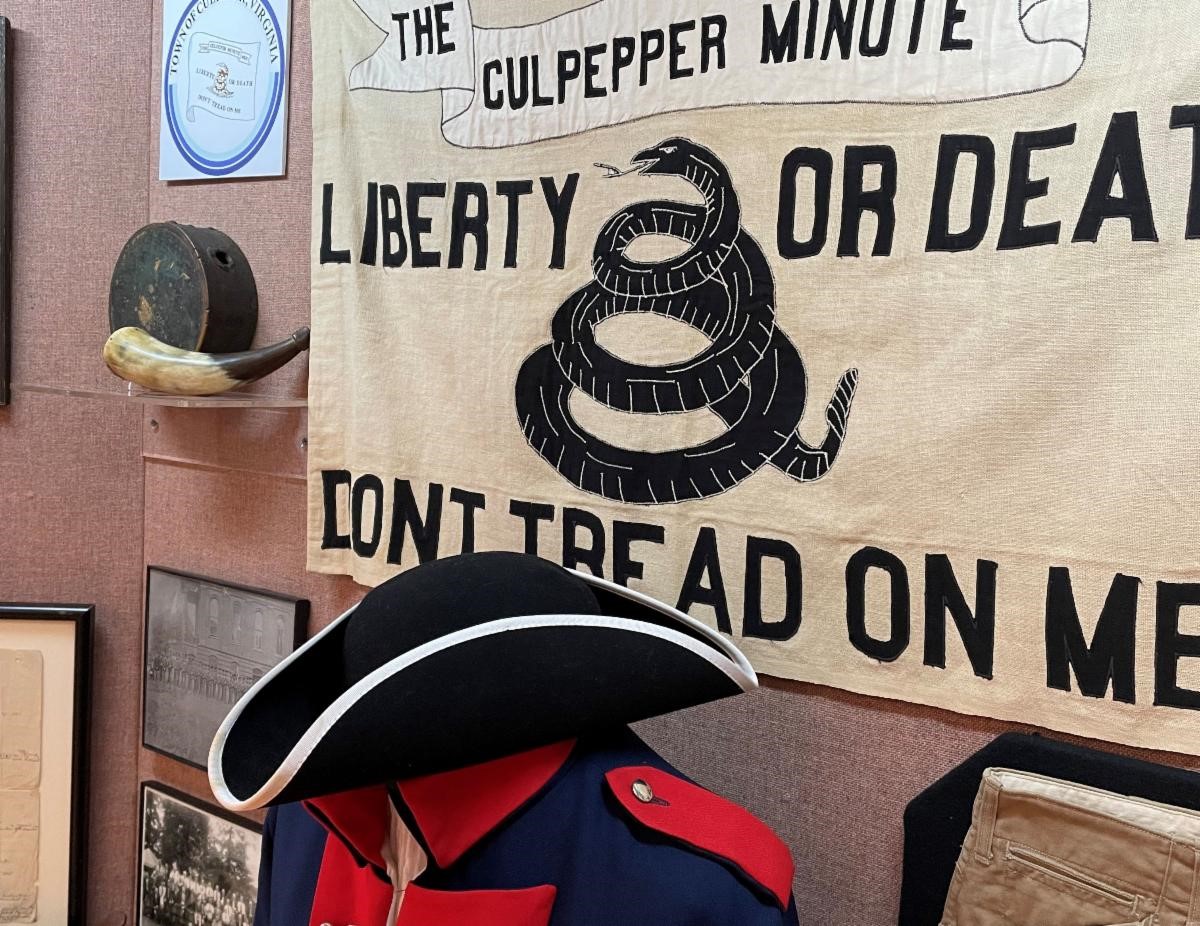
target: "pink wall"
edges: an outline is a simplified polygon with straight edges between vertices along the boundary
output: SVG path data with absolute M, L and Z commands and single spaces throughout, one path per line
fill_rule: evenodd
M 315 631 L 362 594 L 351 582 L 304 572 L 303 412 L 144 409 L 124 401 L 19 393 L 12 407 L 0 411 L 0 599 L 76 600 L 97 603 L 90 830 L 89 923 L 110 926 L 132 919 L 138 780 L 152 777 L 200 795 L 208 793 L 203 773 L 140 749 L 139 699 L 142 578 L 146 563 L 174 567 L 311 598 Z M 308 0 L 294 2 L 289 169 L 286 180 L 167 185 L 156 180 L 158 63 L 161 3 L 77 4 L 14 0 L 6 7 L 16 33 L 16 203 L 14 273 L 14 381 L 20 384 L 119 390 L 98 358 L 107 331 L 106 298 L 110 269 L 125 238 L 146 221 L 173 219 L 222 228 L 240 242 L 255 269 L 262 303 L 257 344 L 274 341 L 307 321 L 310 146 Z M 751 806 L 787 839 L 796 855 L 798 904 L 808 919 L 843 926 L 879 926 L 894 921 L 899 884 L 902 809 L 912 795 L 1006 727 L 1000 724 L 799 685 L 772 683 L 769 691 L 643 724 L 641 732 L 699 781 Z M 258 387 L 275 394 L 303 395 L 306 362 L 300 360 Z
M 97 358 L 107 332 L 106 308 L 109 272 L 127 236 L 146 220 L 149 204 L 145 56 L 129 54 L 150 47 L 149 2 L 106 5 L 101 17 L 83 4 L 12 0 L 3 10 L 14 26 L 15 174 L 13 277 L 13 377 L 14 383 L 116 389 L 115 382 Z M 139 409 L 118 401 L 18 394 L 11 408 L 0 409 L 0 599 L 95 602 L 97 613 L 92 723 L 89 903 L 92 924 L 118 924 L 131 907 L 137 794 L 136 775 L 143 505 Z

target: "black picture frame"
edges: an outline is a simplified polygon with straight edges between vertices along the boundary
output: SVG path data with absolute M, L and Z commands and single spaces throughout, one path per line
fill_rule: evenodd
M 70 755 L 69 794 L 65 800 L 45 792 L 46 782 L 44 778 L 39 786 L 41 822 L 43 828 L 49 814 L 61 813 L 65 803 L 68 828 L 67 877 L 65 897 L 58 897 L 55 909 L 66 909 L 66 926 L 84 926 L 85 918 L 87 855 L 89 716 L 91 674 L 91 643 L 95 612 L 94 606 L 79 604 L 48 604 L 0 602 L 0 649 L 7 648 L 6 638 L 14 622 L 30 623 L 35 639 L 37 623 L 44 622 L 47 629 L 71 625 L 73 640 L 70 645 L 72 664 L 67 670 L 72 682 L 70 730 L 68 734 Z M 39 876 L 38 889 L 39 912 L 45 909 L 42 892 L 53 888 Z M 46 737 L 50 733 L 43 717 L 42 754 L 47 754 Z M 39 857 L 49 847 L 39 840 Z M 67 744 L 59 743 L 59 753 Z M 42 683 L 46 687 L 46 673 Z
M 139 801 L 137 858 L 135 888 L 135 923 L 145 923 L 146 910 L 147 872 L 151 862 L 168 869 L 173 863 L 180 870 L 188 860 L 159 857 L 147 843 L 147 813 L 152 794 L 168 802 L 173 802 L 203 818 L 206 823 L 205 839 L 191 844 L 192 849 L 202 848 L 207 852 L 221 845 L 221 839 L 212 832 L 212 820 L 224 827 L 243 830 L 255 838 L 247 851 L 247 860 L 253 855 L 255 870 L 250 882 L 243 886 L 242 898 L 247 907 L 235 926 L 250 926 L 254 918 L 258 876 L 257 864 L 261 853 L 262 826 L 253 820 L 235 814 L 157 781 L 144 779 L 140 784 Z M 210 881 L 201 871 L 190 871 L 187 876 L 193 881 Z M 215 924 L 222 922 L 219 913 L 209 921 Z M 177 895 L 172 901 L 178 905 L 181 901 Z M 151 906 L 157 901 L 151 897 Z
M 11 363 L 11 289 L 13 139 L 11 41 L 12 30 L 9 18 L 0 16 L 0 118 L 0 407 L 9 404 L 11 397 L 10 377 Z
M 242 693 L 279 661 L 299 647 L 306 637 L 311 604 L 305 599 L 158 566 L 147 567 L 143 616 L 142 702 L 142 745 L 147 749 L 193 767 L 207 769 L 207 748 L 222 721 Z M 184 589 L 183 614 L 157 615 L 155 597 L 165 579 Z M 264 608 L 272 607 L 274 617 L 290 611 L 291 627 L 284 627 L 282 639 L 278 626 L 242 622 L 254 612 L 248 607 L 244 613 L 236 602 L 256 602 Z M 215 635 L 210 634 L 211 612 L 205 618 L 209 626 L 202 628 L 201 608 L 210 609 L 214 594 L 229 600 L 230 611 L 219 605 Z M 195 589 L 194 612 L 189 613 L 191 589 Z M 170 622 L 182 621 L 177 631 Z

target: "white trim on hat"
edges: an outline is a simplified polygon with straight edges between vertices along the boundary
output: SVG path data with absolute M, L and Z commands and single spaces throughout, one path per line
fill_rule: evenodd
M 702 632 L 705 638 L 719 644 L 719 652 L 706 643 L 673 629 L 632 619 L 600 615 L 537 615 L 512 617 L 481 624 L 445 635 L 415 648 L 387 662 L 351 686 L 323 711 L 299 739 L 273 774 L 256 793 L 245 799 L 237 798 L 227 786 L 222 766 L 222 756 L 228 735 L 247 704 L 259 690 L 352 613 L 352 608 L 271 670 L 242 697 L 221 725 L 214 739 L 209 756 L 209 777 L 213 792 L 222 805 L 237 812 L 259 809 L 279 795 L 292 780 L 325 736 L 350 708 L 373 689 L 402 670 L 426 658 L 465 642 L 502 633 L 559 626 L 598 627 L 622 630 L 664 640 L 689 651 L 723 673 L 745 692 L 757 688 L 757 679 L 745 656 L 710 628 L 661 603 L 613 585 L 612 590 L 649 605 L 655 610 L 676 618 Z M 601 584 L 593 577 L 581 576 L 593 584 Z
M 567 569 L 572 573 L 590 585 L 598 587 L 618 596 L 631 600 L 671 618 L 701 634 L 734 661 L 752 681 L 751 687 L 742 690 L 749 691 L 757 687 L 757 676 L 749 661 L 742 651 L 728 639 L 705 624 L 689 615 L 650 596 L 595 575 L 571 569 Z

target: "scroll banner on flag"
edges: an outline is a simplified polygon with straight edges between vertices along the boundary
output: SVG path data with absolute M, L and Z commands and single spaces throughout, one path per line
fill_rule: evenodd
M 503 147 L 568 135 L 665 113 L 730 106 L 848 102 L 921 103 L 979 100 L 1042 90 L 1069 81 L 1084 63 L 1091 0 L 970 0 L 972 21 L 989 24 L 985 39 L 965 37 L 966 8 L 959 2 L 935 4 L 919 0 L 864 0 L 823 8 L 820 3 L 777 0 L 763 4 L 726 0 L 688 2 L 686 17 L 677 18 L 679 3 L 603 0 L 526 27 L 480 28 L 474 24 L 470 1 L 354 0 L 384 36 L 372 54 L 353 66 L 349 76 L 350 88 L 414 92 L 442 90 L 442 127 L 446 140 L 459 147 Z

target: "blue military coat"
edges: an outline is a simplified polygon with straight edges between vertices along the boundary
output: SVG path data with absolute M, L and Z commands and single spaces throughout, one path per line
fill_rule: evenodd
M 791 891 L 793 867 L 787 847 L 749 812 L 689 782 L 626 728 L 460 770 L 271 809 L 265 826 L 256 926 L 385 926 L 394 895 L 383 854 L 393 806 L 428 856 L 427 868 L 405 889 L 396 926 L 776 926 L 798 923 Z

